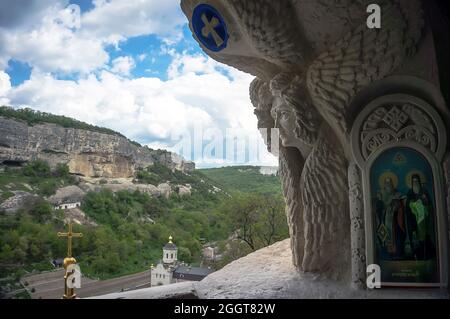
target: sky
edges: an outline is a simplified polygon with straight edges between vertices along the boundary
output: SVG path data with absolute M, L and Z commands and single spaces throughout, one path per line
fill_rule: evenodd
M 88 123 L 113 129 L 142 144 L 157 149 L 167 149 L 178 153 L 187 159 L 195 161 L 198 167 L 210 167 L 230 165 L 277 165 L 277 159 L 267 152 L 256 126 L 257 122 L 250 101 L 248 89 L 253 77 L 215 61 L 204 54 L 192 36 L 178 0 L 138 0 L 134 1 L 112 0 L 0 0 L 0 105 L 9 105 L 18 108 L 28 107 L 40 111 L 72 117 Z M 241 144 L 232 145 L 237 136 Z

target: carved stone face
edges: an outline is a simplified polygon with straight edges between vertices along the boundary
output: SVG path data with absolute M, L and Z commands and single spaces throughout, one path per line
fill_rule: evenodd
M 271 114 L 275 122 L 275 128 L 279 128 L 280 139 L 284 147 L 297 147 L 300 141 L 295 137 L 296 119 L 295 112 L 285 103 L 281 97 L 275 97 L 271 111 Z

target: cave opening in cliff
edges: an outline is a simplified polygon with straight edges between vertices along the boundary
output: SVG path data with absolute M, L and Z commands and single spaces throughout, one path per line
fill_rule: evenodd
M 12 168 L 16 167 L 18 168 L 23 167 L 25 163 L 24 161 L 12 160 L 6 160 L 2 162 L 2 165 L 5 166 Z

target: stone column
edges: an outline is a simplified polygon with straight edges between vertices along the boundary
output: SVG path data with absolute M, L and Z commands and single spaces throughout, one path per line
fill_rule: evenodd
M 364 213 L 362 182 L 361 171 L 355 162 L 351 162 L 348 169 L 349 191 L 350 225 L 351 223 L 351 284 L 353 288 L 361 289 L 366 287 L 366 263 L 365 240 Z

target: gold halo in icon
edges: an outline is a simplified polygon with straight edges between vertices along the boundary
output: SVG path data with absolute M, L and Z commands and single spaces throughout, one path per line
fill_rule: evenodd
M 379 185 L 381 189 L 383 189 L 385 184 L 386 179 L 388 179 L 389 178 L 392 182 L 394 188 L 397 188 L 398 184 L 398 178 L 396 174 L 390 171 L 387 171 L 380 175 L 379 180 Z
M 408 173 L 405 178 L 405 184 L 406 184 L 408 188 L 412 188 L 412 177 L 413 175 L 417 175 L 421 177 L 420 178 L 421 184 L 425 184 L 427 182 L 425 174 L 421 171 L 417 170 L 413 170 L 409 172 Z

